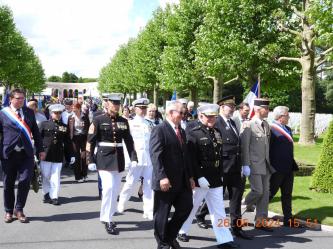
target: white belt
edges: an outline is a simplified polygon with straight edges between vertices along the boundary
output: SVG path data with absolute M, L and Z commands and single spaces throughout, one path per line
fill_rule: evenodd
M 122 147 L 123 145 L 122 143 L 118 143 L 104 142 L 99 142 L 98 144 L 99 146 L 110 147 Z

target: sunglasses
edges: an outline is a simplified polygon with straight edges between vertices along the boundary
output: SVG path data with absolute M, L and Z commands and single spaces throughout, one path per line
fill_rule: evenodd
M 55 114 L 61 114 L 63 112 L 58 111 L 56 112 L 52 112 Z

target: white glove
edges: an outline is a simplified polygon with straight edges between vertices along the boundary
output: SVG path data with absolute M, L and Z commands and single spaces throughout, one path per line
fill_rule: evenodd
M 96 164 L 95 163 L 92 163 L 88 164 L 88 169 L 91 171 L 96 171 L 97 169 Z
M 131 167 L 136 167 L 138 164 L 138 162 L 136 161 L 132 161 L 131 163 Z
M 244 175 L 246 177 L 248 177 L 250 175 L 251 171 L 249 166 L 247 165 L 246 165 L 242 167 L 242 173 L 241 171 L 242 175 Z
M 209 183 L 205 177 L 200 177 L 198 180 L 199 186 L 202 188 L 209 188 L 210 184 Z
M 221 181 L 223 182 L 223 177 L 221 177 Z
M 71 157 L 70 159 L 70 163 L 71 165 L 75 163 L 75 157 Z

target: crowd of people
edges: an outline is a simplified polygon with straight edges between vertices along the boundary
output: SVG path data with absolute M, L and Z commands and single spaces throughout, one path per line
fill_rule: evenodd
M 205 216 L 209 213 L 218 248 L 236 248 L 240 246 L 234 242 L 234 236 L 248 240 L 254 239 L 242 229 L 246 224 L 242 218 L 244 212 L 256 211 L 254 228 L 269 232 L 273 231 L 268 218 L 268 208 L 269 202 L 280 188 L 284 218 L 283 225 L 292 226 L 292 205 L 293 171 L 298 170 L 293 154 L 293 140 L 291 130 L 288 126 L 289 110 L 286 106 L 274 107 L 274 121 L 270 125 L 266 120 L 269 110 L 269 99 L 254 99 L 254 116 L 250 118 L 250 106 L 246 103 L 241 103 L 236 114 L 236 105 L 234 96 L 224 97 L 215 104 L 202 102 L 194 111 L 194 103 L 183 99 L 167 102 L 164 118 L 155 105 L 146 98 L 140 98 L 134 101 L 131 106 L 122 106 L 119 94 L 103 94 L 100 110 L 97 103 L 67 100 L 62 103 L 49 104 L 44 113 L 38 111 L 38 101 L 30 98 L 25 108 L 25 92 L 20 89 L 13 89 L 10 94 L 10 105 L 0 111 L 1 163 L 3 171 L 5 222 L 10 223 L 16 218 L 24 224 L 29 220 L 23 211 L 27 198 L 35 162 L 38 161 L 41 169 L 43 202 L 59 206 L 60 177 L 63 164 L 73 168 L 76 183 L 81 183 L 87 181 L 88 169 L 98 172 L 98 190 L 101 201 L 100 220 L 104 225 L 107 233 L 114 235 L 118 234 L 117 224 L 113 221 L 114 214 L 126 212 L 126 203 L 136 190 L 137 182 L 141 181 L 142 185 L 140 191 L 143 198 L 143 217 L 153 222 L 157 248 L 181 248 L 177 241 L 188 242 L 193 219 L 197 219 L 197 225 L 204 230 L 209 228 Z M 229 201 L 229 217 L 227 217 L 224 205 L 224 197 L 227 193 Z M 250 184 L 250 192 L 243 198 L 247 177 Z M 121 187 L 121 178 L 127 169 L 125 184 Z M 13 188 L 18 178 L 18 186 L 16 196 Z M 173 206 L 175 210 L 171 216 L 170 212 Z

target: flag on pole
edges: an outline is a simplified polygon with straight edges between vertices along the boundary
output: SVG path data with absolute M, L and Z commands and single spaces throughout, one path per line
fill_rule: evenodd
M 9 106 L 10 104 L 10 96 L 9 98 L 10 91 L 9 87 L 6 87 L 4 100 L 3 105 L 3 107 Z
M 174 100 L 178 99 L 177 98 L 176 90 L 175 89 L 171 98 L 171 101 Z
M 251 119 L 254 115 L 254 100 L 260 96 L 260 81 L 258 80 L 252 87 L 250 91 L 247 95 L 245 99 L 243 101 L 244 103 L 248 103 L 250 107 L 250 110 L 248 118 Z

